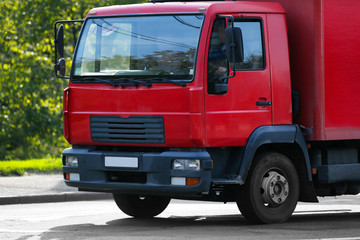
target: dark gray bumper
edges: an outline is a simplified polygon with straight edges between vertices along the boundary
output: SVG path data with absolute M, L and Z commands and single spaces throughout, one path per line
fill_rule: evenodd
M 196 195 L 209 191 L 211 182 L 212 161 L 207 151 L 191 152 L 182 152 L 170 151 L 159 153 L 127 152 L 115 152 L 95 151 L 87 149 L 76 149 L 70 148 L 63 151 L 63 157 L 72 155 L 78 157 L 78 167 L 71 167 L 65 166 L 65 162 L 63 159 L 63 166 L 64 176 L 67 173 L 78 173 L 81 180 L 75 181 L 64 180 L 68 186 L 76 187 L 83 190 L 92 191 L 117 192 L 139 194 L 152 194 L 184 196 L 189 195 Z M 174 159 L 198 159 L 202 162 L 200 170 L 172 170 L 172 163 Z M 109 167 L 105 166 L 105 157 L 120 157 L 124 158 L 138 159 L 138 167 Z M 196 185 L 192 186 L 175 185 L 171 184 L 171 177 L 196 177 L 200 178 L 200 183 Z

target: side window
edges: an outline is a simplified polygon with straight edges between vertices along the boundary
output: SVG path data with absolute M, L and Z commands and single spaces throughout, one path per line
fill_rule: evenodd
M 226 22 L 224 18 L 217 18 L 214 22 L 212 30 L 209 49 L 208 60 L 207 73 L 207 77 L 208 93 L 211 94 L 215 93 L 214 88 L 215 83 L 221 82 L 221 77 L 227 76 L 229 71 L 228 66 L 229 65 L 227 61 L 226 55 L 225 40 L 225 32 Z
M 262 22 L 258 19 L 249 19 L 244 20 L 239 20 L 234 23 L 235 27 L 239 27 L 241 29 L 242 33 L 244 49 L 244 62 L 235 64 L 238 71 L 245 70 L 261 70 L 265 68 L 265 60 L 263 43 L 263 39 Z

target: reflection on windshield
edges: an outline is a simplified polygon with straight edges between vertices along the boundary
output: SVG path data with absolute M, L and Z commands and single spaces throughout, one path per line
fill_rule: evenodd
M 167 79 L 188 80 L 193 79 L 195 59 L 203 18 L 203 15 L 177 15 L 175 16 L 164 15 L 160 16 L 115 17 L 109 18 L 92 18 L 87 21 L 81 38 L 75 58 L 75 66 L 73 74 L 75 77 L 84 76 L 113 77 L 152 78 L 166 75 Z

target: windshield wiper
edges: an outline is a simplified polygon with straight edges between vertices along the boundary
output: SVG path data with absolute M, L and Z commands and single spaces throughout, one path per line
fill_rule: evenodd
M 114 87 L 116 87 L 120 85 L 117 82 L 109 80 L 96 77 L 87 77 L 80 79 L 83 81 L 94 81 L 103 83 L 111 85 Z
M 128 86 L 134 86 L 138 87 L 140 85 L 144 85 L 147 87 L 152 87 L 152 83 L 148 82 L 149 81 L 140 80 L 132 78 L 116 79 L 106 79 L 98 77 L 85 77 L 81 79 L 83 80 L 81 81 L 94 81 L 103 83 L 111 85 L 114 87 L 118 87 L 119 86 L 123 87 Z
M 136 86 L 137 88 L 140 85 L 144 85 L 149 88 L 152 87 L 152 83 L 146 80 L 131 78 L 123 78 L 119 79 L 114 79 L 115 82 L 119 84 L 120 84 L 121 87 L 126 86 L 128 84 L 132 84 Z
M 154 83 L 154 82 L 163 83 L 170 83 L 178 85 L 182 87 L 186 87 L 187 85 L 184 81 L 178 80 L 174 80 L 169 78 L 159 77 L 155 77 L 153 78 L 147 78 L 146 80 L 150 81 Z

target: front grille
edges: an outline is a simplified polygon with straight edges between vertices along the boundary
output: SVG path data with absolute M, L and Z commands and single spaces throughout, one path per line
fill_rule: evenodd
M 164 128 L 164 121 L 163 117 L 159 116 L 132 116 L 128 118 L 123 118 L 119 116 L 90 116 L 90 123 L 91 137 L 94 142 L 117 143 L 126 143 L 149 144 L 161 144 L 165 143 Z

